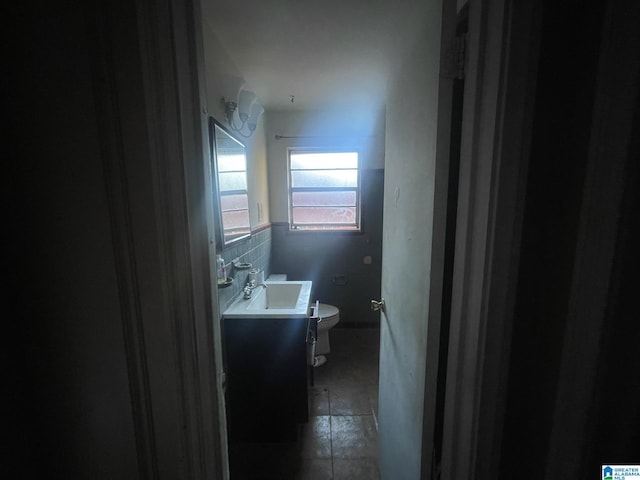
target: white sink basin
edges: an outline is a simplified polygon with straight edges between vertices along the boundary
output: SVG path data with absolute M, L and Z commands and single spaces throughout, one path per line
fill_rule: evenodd
M 253 291 L 250 299 L 244 299 L 242 292 L 239 297 L 223 314 L 226 318 L 266 318 L 270 317 L 289 318 L 307 316 L 312 283 L 311 281 L 267 281 L 267 289 L 263 286 L 256 287 Z

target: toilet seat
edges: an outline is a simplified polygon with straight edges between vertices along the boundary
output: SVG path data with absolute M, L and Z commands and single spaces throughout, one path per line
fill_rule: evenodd
M 332 305 L 324 304 L 320 303 L 318 316 L 319 316 L 318 324 L 318 328 L 328 329 L 336 325 L 339 321 L 339 309 Z

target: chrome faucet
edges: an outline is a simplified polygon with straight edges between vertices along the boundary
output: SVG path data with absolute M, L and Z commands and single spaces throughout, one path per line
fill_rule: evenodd
M 243 290 L 243 298 L 246 300 L 250 299 L 252 294 L 253 290 L 261 286 L 263 286 L 266 290 L 267 288 L 267 284 L 263 283 L 256 285 L 255 280 L 250 280 L 249 282 L 248 280 Z
M 251 298 L 252 290 L 251 286 L 248 283 L 243 289 L 243 297 L 246 301 L 247 300 Z

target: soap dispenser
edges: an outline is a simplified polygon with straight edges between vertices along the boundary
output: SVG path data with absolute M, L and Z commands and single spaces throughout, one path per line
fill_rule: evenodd
M 224 259 L 222 258 L 220 254 L 218 254 L 216 259 L 217 281 L 218 285 L 226 283 L 227 279 L 227 277 Z

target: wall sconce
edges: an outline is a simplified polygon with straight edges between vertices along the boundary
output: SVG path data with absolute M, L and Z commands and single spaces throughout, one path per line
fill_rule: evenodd
M 256 128 L 258 120 L 264 109 L 260 104 L 256 102 L 256 94 L 247 90 L 241 90 L 238 97 L 238 102 L 230 101 L 226 101 L 224 97 L 221 99 L 223 105 L 227 122 L 232 130 L 237 133 L 246 138 L 250 137 Z M 235 112 L 237 111 L 240 122 L 239 126 L 237 125 Z M 246 125 L 247 133 L 243 133 Z

